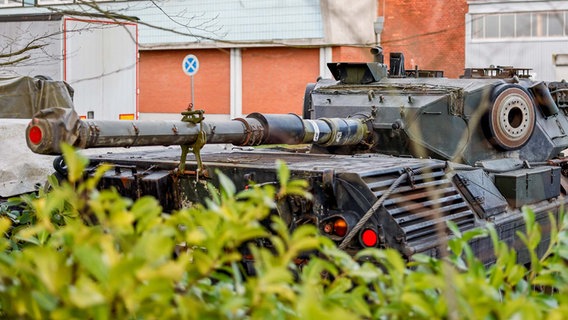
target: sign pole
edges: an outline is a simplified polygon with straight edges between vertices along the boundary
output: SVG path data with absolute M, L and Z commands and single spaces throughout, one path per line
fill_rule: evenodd
M 194 101 L 194 76 L 192 76 L 194 75 L 190 76 L 191 80 L 191 102 L 192 108 L 195 106 Z
M 194 97 L 194 76 L 197 72 L 199 68 L 199 61 L 197 57 L 195 55 L 189 54 L 183 59 L 182 64 L 182 69 L 185 74 L 189 76 L 190 76 L 191 90 L 191 106 L 193 107 L 195 106 Z

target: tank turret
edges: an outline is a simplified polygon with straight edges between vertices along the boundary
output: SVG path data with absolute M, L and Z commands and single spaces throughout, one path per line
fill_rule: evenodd
M 502 240 L 514 246 L 520 243 L 515 231 L 523 229 L 522 207 L 529 206 L 545 229 L 549 227 L 548 212 L 556 213 L 565 205 L 568 165 L 561 152 L 568 147 L 568 85 L 564 82 L 539 82 L 530 80 L 529 69 L 506 67 L 466 69 L 461 79 L 448 79 L 438 70 L 405 69 L 403 54 L 391 53 L 390 66 L 385 65 L 381 48 L 373 48 L 374 63 L 330 63 L 329 67 L 334 79 L 322 79 L 306 87 L 303 116 L 256 114 L 228 121 L 207 121 L 202 111 L 186 111 L 180 121 L 102 121 L 91 119 L 80 120 L 72 110 L 48 109 L 36 114 L 26 129 L 27 144 L 35 153 L 60 154 L 60 143 L 65 142 L 78 148 L 160 146 L 178 145 L 182 147 L 100 154 L 89 158 L 92 167 L 109 162 L 116 168 L 102 176 L 100 188 L 113 186 L 124 195 L 134 198 L 150 194 L 158 199 L 166 211 L 175 210 L 206 199 L 208 190 L 202 180 L 219 184 L 212 172 L 216 169 L 231 178 L 239 190 L 261 184 L 278 184 L 274 161 L 279 158 L 287 163 L 293 176 L 307 180 L 313 199 L 291 197 L 279 202 L 277 212 L 292 228 L 304 223 L 312 223 L 344 249 L 352 253 L 367 247 L 394 247 L 408 257 L 418 252 L 436 256 L 441 254 L 449 220 L 462 231 L 494 223 Z M 248 146 L 268 144 L 306 144 L 310 152 L 287 152 L 266 148 L 249 150 L 245 148 L 200 153 L 203 145 L 217 143 Z M 494 258 L 491 239 L 473 239 L 473 250 L 489 264 Z M 531 259 L 522 251 L 517 258 L 525 263 Z M 55 162 L 55 170 L 64 175 L 64 167 Z M 544 234 L 541 249 L 549 238 Z
M 529 161 L 544 161 L 558 156 L 560 152 L 568 147 L 568 121 L 565 112 L 560 113 L 557 103 L 559 97 L 553 98 L 549 87 L 559 93 L 567 87 L 563 82 L 548 83 L 531 81 L 527 76 L 529 69 L 486 70 L 484 77 L 476 76 L 480 73 L 466 72 L 470 78 L 450 79 L 440 77 L 441 71 L 398 70 L 410 76 L 397 75 L 388 77 L 380 77 L 369 83 L 363 75 L 357 82 L 353 79 L 344 79 L 344 74 L 375 74 L 371 70 L 360 72 L 351 71 L 367 67 L 361 64 L 331 64 L 335 79 L 320 81 L 309 89 L 311 105 L 304 107 L 304 117 L 310 118 L 331 117 L 346 117 L 353 114 L 369 112 L 373 115 L 372 126 L 373 137 L 368 152 L 399 156 L 430 157 L 472 165 L 481 160 L 514 158 Z M 315 148 L 321 152 L 336 153 L 353 153 L 353 148 L 333 146 L 325 149 Z M 391 65 L 398 65 L 402 55 L 395 52 Z M 420 73 L 427 77 L 419 77 Z

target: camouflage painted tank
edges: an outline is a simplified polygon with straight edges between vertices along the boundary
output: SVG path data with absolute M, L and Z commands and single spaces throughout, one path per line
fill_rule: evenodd
M 208 122 L 199 111 L 187 111 L 181 121 L 111 121 L 81 120 L 72 112 L 60 109 L 45 110 L 37 114 L 27 128 L 28 145 L 35 153 L 58 154 L 63 141 L 80 148 L 181 145 L 181 147 L 100 155 L 90 159 L 93 167 L 105 162 L 115 166 L 102 178 L 101 187 L 114 186 L 124 195 L 134 198 L 149 194 L 157 198 L 167 212 L 201 200 L 208 195 L 202 181 L 218 182 L 212 172 L 219 170 L 232 179 L 240 190 L 252 184 L 277 183 L 275 160 L 280 159 L 287 163 L 293 176 L 308 180 L 313 199 L 290 197 L 278 207 L 277 213 L 293 228 L 301 224 L 312 223 L 349 253 L 368 247 L 393 247 L 409 257 L 416 253 L 440 256 L 440 244 L 447 234 L 447 221 L 453 221 L 461 231 L 492 223 L 503 240 L 514 246 L 520 242 L 514 233 L 524 229 L 521 207 L 528 206 L 536 213 L 537 221 L 547 228 L 549 211 L 556 214 L 565 202 L 567 166 L 561 151 L 568 147 L 567 85 L 563 82 L 537 82 L 530 80 L 527 69 L 502 68 L 468 69 L 460 80 L 444 78 L 441 70 L 405 70 L 402 54 L 391 54 L 390 69 L 383 62 L 381 48 L 373 48 L 376 58 L 372 63 L 329 63 L 334 79 L 323 79 L 306 87 L 303 116 L 258 114 L 228 121 Z M 476 254 L 489 263 L 494 259 L 490 239 L 478 239 L 471 242 Z M 305 144 L 307 149 L 260 149 L 247 147 L 265 144 Z M 211 152 L 199 152 L 204 144 L 229 144 L 241 147 Z M 521 253 L 518 260 L 528 262 L 528 257 Z

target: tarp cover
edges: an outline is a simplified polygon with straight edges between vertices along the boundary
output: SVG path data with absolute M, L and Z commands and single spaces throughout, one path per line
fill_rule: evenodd
M 0 198 L 14 196 L 35 190 L 37 185 L 44 185 L 48 175 L 54 171 L 52 164 L 54 157 L 35 154 L 27 146 L 25 138 L 25 129 L 33 115 L 39 110 L 51 107 L 72 107 L 72 88 L 64 82 L 27 77 L 0 75 Z
M 69 108 L 73 107 L 72 96 L 74 91 L 66 82 L 49 80 L 37 77 L 36 78 L 21 76 L 14 76 L 0 75 L 0 118 L 8 118 L 31 119 L 35 113 L 42 109 L 54 107 L 65 107 Z

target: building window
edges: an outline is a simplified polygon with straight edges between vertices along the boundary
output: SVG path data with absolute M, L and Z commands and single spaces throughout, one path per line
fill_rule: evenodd
M 67 4 L 78 3 L 81 1 L 75 0 L 0 0 L 0 8 L 5 7 L 14 7 L 37 6 L 45 6 L 61 4 Z M 124 1 L 139 1 L 137 0 L 91 0 L 98 2 L 112 2 L 117 1 L 115 2 Z
M 548 35 L 551 36 L 563 36 L 564 34 L 565 21 L 564 18 L 564 12 L 552 12 L 548 14 Z
M 512 13 L 494 14 L 484 14 L 472 15 L 472 20 L 471 22 L 473 39 L 485 39 L 489 40 L 494 39 L 527 38 L 558 37 L 568 37 L 568 11 L 555 11 L 553 12 Z
M 499 36 L 499 20 L 500 16 L 498 15 L 489 15 L 485 17 L 485 37 L 488 38 L 498 38 Z
M 40 5 L 48 5 L 61 4 L 65 4 L 72 3 L 75 1 L 71 0 L 37 0 L 37 4 Z
M 27 6 L 31 5 L 28 3 L 31 1 L 21 0 L 0 0 L 0 7 L 16 7 Z M 33 5 L 33 4 L 34 3 L 30 4 Z
M 534 13 L 536 14 L 531 14 L 531 35 L 534 37 L 545 37 L 546 35 L 546 26 L 545 21 L 546 17 L 546 13 Z
M 519 13 L 515 14 L 515 16 L 516 21 L 515 22 L 515 37 L 530 37 L 531 35 L 531 14 L 529 13 Z

